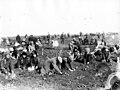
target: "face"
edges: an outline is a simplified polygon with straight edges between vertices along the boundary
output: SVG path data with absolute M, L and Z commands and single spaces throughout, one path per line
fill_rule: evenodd
M 25 42 L 22 42 L 22 45 L 25 45 Z
M 11 51 L 10 56 L 12 56 L 12 52 Z
M 39 39 L 36 40 L 39 41 Z
M 23 58 L 27 57 L 25 56 L 27 55 L 23 55 Z
M 31 43 L 32 44 L 34 44 L 32 40 Z
M 35 57 L 36 57 L 36 54 L 32 55 Z

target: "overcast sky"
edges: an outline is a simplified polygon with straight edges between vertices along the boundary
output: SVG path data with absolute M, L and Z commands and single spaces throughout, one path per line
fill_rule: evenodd
M 120 31 L 120 0 L 0 0 L 0 36 L 16 36 L 17 34 L 22 35 L 28 34 L 28 35 L 32 34 L 35 35 L 48 34 L 48 32 L 51 34 L 56 34 L 64 32 L 66 33 L 68 32 L 72 34 L 73 33 L 78 33 L 81 31 L 85 33 L 88 32 L 101 32 L 106 31 L 104 32 L 113 31 Z

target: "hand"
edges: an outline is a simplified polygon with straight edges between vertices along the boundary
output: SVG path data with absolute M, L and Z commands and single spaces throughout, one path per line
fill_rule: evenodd
M 61 75 L 64 73 L 60 72 Z

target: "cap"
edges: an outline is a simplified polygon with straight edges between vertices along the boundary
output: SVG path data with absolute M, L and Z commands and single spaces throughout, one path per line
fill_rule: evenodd
M 16 47 L 20 45 L 20 44 L 16 42 L 14 46 L 16 46 Z

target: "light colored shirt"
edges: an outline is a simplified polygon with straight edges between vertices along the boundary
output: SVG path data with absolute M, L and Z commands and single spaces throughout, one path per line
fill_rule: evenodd
M 90 52 L 90 48 L 85 48 L 85 51 L 88 55 Z
M 35 50 L 35 46 L 33 45 L 29 45 L 29 52 L 31 52 Z

